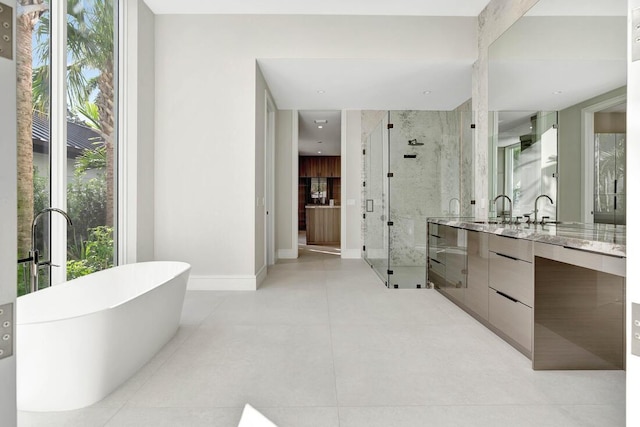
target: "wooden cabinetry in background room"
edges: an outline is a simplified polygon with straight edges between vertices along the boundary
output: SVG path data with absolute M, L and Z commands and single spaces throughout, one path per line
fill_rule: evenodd
M 341 177 L 341 160 L 340 156 L 299 156 L 299 177 Z
M 307 201 L 307 195 L 308 187 L 305 179 L 299 178 L 298 193 L 298 231 L 306 231 L 306 215 L 305 208 Z

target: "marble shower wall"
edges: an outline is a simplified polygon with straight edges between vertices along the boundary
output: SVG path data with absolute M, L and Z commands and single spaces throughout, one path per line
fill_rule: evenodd
M 390 170 L 394 175 L 390 180 L 389 188 L 390 210 L 390 220 L 394 223 L 390 230 L 390 266 L 424 266 L 426 261 L 426 217 L 449 215 L 449 203 L 452 198 L 460 199 L 461 131 L 460 114 L 456 111 L 391 111 L 390 121 L 395 126 L 390 130 L 389 145 L 389 156 Z M 410 146 L 408 141 L 414 139 L 425 145 Z M 452 210 L 457 211 L 457 206 L 452 205 Z M 415 158 L 405 158 L 415 154 Z

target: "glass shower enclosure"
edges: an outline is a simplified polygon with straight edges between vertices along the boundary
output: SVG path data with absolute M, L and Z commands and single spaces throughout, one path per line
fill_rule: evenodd
M 471 111 L 422 111 L 386 111 L 363 139 L 364 172 L 363 183 L 363 211 L 364 257 L 388 288 L 429 288 L 426 276 L 427 250 L 427 218 L 449 216 L 472 216 L 471 205 L 467 202 L 471 199 L 472 177 Z

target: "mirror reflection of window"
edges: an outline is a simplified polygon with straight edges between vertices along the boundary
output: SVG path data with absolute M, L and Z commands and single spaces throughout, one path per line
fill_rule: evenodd
M 325 204 L 327 199 L 327 177 L 320 177 L 318 178 L 311 178 L 310 194 L 312 201 L 316 204 Z

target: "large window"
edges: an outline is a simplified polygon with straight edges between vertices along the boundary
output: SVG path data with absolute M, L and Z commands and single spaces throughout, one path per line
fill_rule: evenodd
M 34 241 L 31 234 L 33 220 L 44 208 L 51 207 L 66 210 L 74 225 L 67 227 L 63 217 L 55 214 L 46 213 L 38 220 L 35 234 L 40 260 L 39 277 L 40 287 L 91 273 L 112 266 L 115 258 L 114 232 L 116 213 L 115 153 L 116 147 L 117 8 L 118 0 L 19 0 L 17 37 L 18 93 L 18 260 L 27 260 L 19 265 L 18 295 L 27 292 L 29 253 Z

